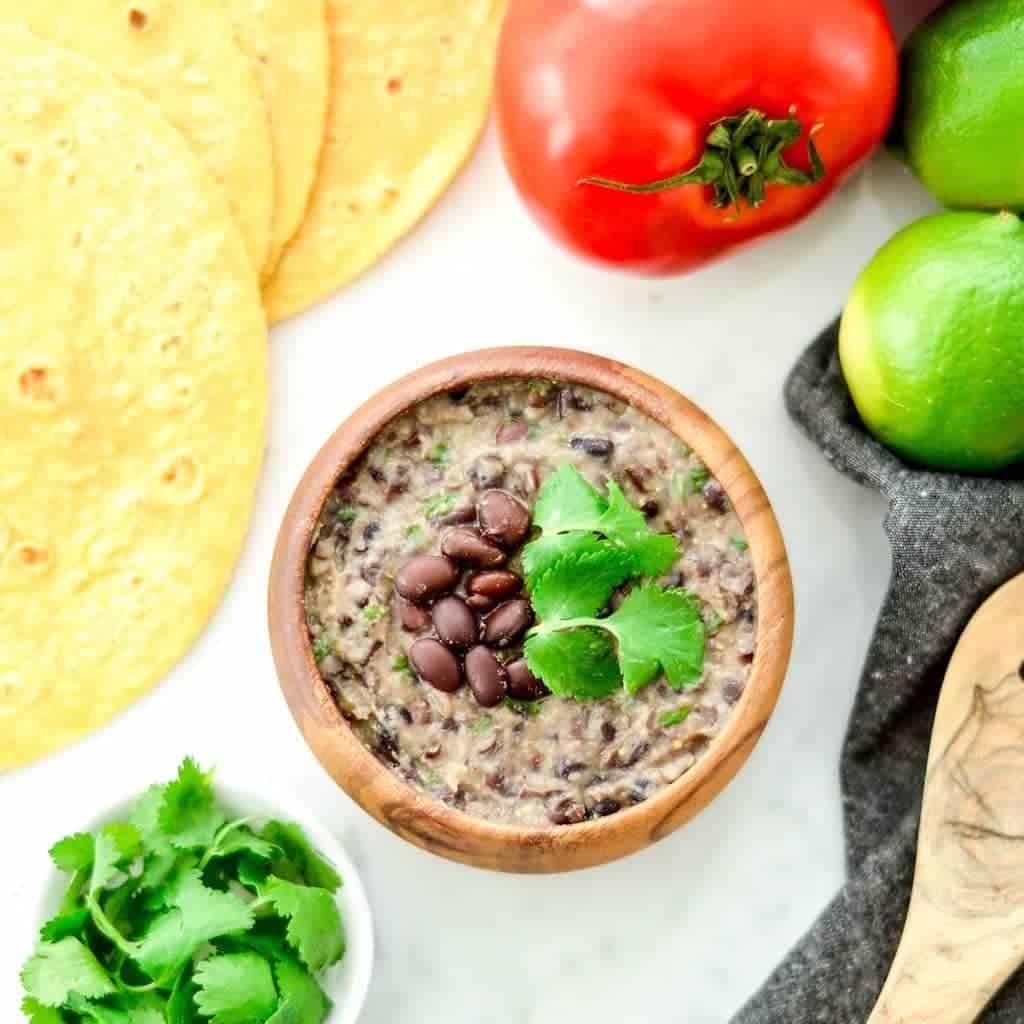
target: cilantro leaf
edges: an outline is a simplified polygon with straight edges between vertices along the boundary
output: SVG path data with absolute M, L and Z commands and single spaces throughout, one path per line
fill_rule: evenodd
M 533 523 L 547 533 L 558 533 L 574 530 L 593 531 L 597 529 L 596 525 L 607 508 L 607 502 L 590 483 L 586 481 L 571 463 L 564 462 L 544 483 L 533 508 Z
M 277 1005 L 277 993 L 269 963 L 256 953 L 242 952 L 212 956 L 200 962 L 194 970 L 194 980 L 198 990 L 195 997 L 196 1004 L 203 1015 L 212 1018 L 212 1024 L 250 1024 L 255 1021 L 266 1021 Z
M 237 869 L 238 881 L 254 893 L 258 892 L 270 873 L 270 869 L 266 862 L 243 854 L 239 861 Z
M 331 1006 L 316 980 L 302 967 L 290 959 L 279 959 L 274 962 L 274 973 L 280 998 L 280 1002 L 276 1011 L 266 1024 L 320 1024 L 325 1019 Z
M 203 884 L 196 869 L 180 872 L 172 884 L 167 900 L 170 910 L 156 918 L 143 937 L 133 957 L 154 979 L 188 960 L 198 948 L 207 942 L 220 936 L 249 930 L 255 922 L 251 911 L 235 894 L 209 889 Z
M 535 580 L 561 559 L 569 557 L 581 557 L 604 549 L 607 545 L 592 532 L 582 531 L 572 531 L 567 533 L 546 535 L 533 540 L 524 547 L 522 554 L 523 569 L 528 574 L 528 584 Z
M 164 801 L 167 788 L 167 784 L 156 784 L 147 788 L 136 801 L 128 818 L 129 822 L 136 827 L 145 842 L 160 834 L 159 813 Z
M 642 512 L 630 504 L 617 484 L 609 480 L 606 500 L 568 463 L 563 463 L 543 485 L 534 508 L 534 523 L 544 531 L 544 536 L 528 545 L 523 553 L 524 570 L 532 577 L 545 570 L 559 557 L 572 553 L 585 553 L 587 543 L 576 538 L 559 543 L 555 538 L 562 533 L 599 533 L 632 555 L 635 561 L 634 575 L 656 576 L 668 570 L 678 557 L 676 541 L 671 535 L 652 533 Z
M 161 832 L 159 820 L 160 811 L 165 799 L 168 784 L 157 784 L 149 787 L 137 800 L 128 818 L 129 822 L 138 829 L 143 845 L 143 857 L 142 872 L 136 880 L 136 888 L 140 893 L 160 889 L 173 872 L 178 856 L 167 837 Z
M 685 706 L 679 708 L 674 711 L 664 713 L 660 719 L 660 724 L 664 727 L 668 727 L 680 724 L 688 717 L 693 710 L 691 706 Z
M 50 857 L 59 870 L 69 873 L 90 868 L 95 857 L 93 836 L 87 833 L 77 833 L 62 839 L 52 846 L 49 852 Z
M 670 686 L 677 690 L 698 682 L 702 675 L 705 646 L 705 628 L 694 602 L 683 590 L 663 590 L 652 584 L 631 591 L 617 611 L 606 620 L 606 627 L 614 633 L 618 643 L 618 656 L 627 692 L 634 693 L 663 671 Z
M 179 850 L 211 845 L 217 831 L 224 822 L 224 816 L 217 806 L 212 784 L 213 772 L 203 773 L 191 758 L 186 758 L 180 766 L 177 779 L 167 785 L 158 814 L 159 828 Z
M 58 1009 L 44 1006 L 32 997 L 25 997 L 22 1002 L 21 1009 L 23 1014 L 29 1018 L 29 1024 L 64 1024 L 65 1018 Z
M 297 881 L 300 877 L 307 885 L 325 889 L 334 894 L 342 885 L 342 880 L 332 864 L 312 846 L 301 827 L 296 824 L 270 820 L 261 831 L 262 837 L 282 850 L 287 858 L 297 870 L 298 876 L 286 880 Z M 282 877 L 286 877 L 278 870 L 281 865 L 275 862 L 275 873 Z
M 141 851 L 141 837 L 137 828 L 129 823 L 114 823 L 104 827 L 95 838 L 94 845 L 95 853 L 89 890 L 90 895 L 94 895 L 112 880 L 122 865 L 136 857 Z
M 214 846 L 210 848 L 204 856 L 204 863 L 218 859 L 222 859 L 240 853 L 247 853 L 260 859 L 269 861 L 282 855 L 283 851 L 276 845 L 256 835 L 247 827 L 236 825 L 234 827 L 228 826 L 219 834 Z
M 449 494 L 432 496 L 426 503 L 424 509 L 424 516 L 428 521 L 438 517 L 442 517 L 454 511 L 457 503 L 457 496 Z
M 318 664 L 330 655 L 333 651 L 331 642 L 326 633 L 322 633 L 313 641 L 313 652 L 315 661 Z
M 638 575 L 651 577 L 660 575 L 672 567 L 678 556 L 677 542 L 672 535 L 652 533 L 642 512 L 630 504 L 614 480 L 608 482 L 608 506 L 598 523 L 597 531 L 626 548 L 636 559 L 639 570 Z
M 579 675 L 580 666 L 568 663 L 574 656 L 565 640 L 556 643 L 552 638 L 564 634 L 572 635 L 582 627 L 604 629 L 616 638 L 618 663 L 628 693 L 635 693 L 663 671 L 670 685 L 676 689 L 696 683 L 702 675 L 706 635 L 704 624 L 692 598 L 680 589 L 663 590 L 651 583 L 631 591 L 616 612 L 604 619 L 582 617 L 544 622 L 534 629 L 526 644 L 527 659 L 530 660 L 531 642 L 537 666 L 531 661 L 530 667 L 554 693 L 563 692 L 566 686 L 565 679 Z
M 83 1018 L 99 1024 L 164 1024 L 165 1020 L 161 1002 L 158 996 L 148 992 L 138 993 L 122 992 L 102 1002 L 93 1002 L 75 993 L 68 1000 L 68 1007 Z
M 21 980 L 27 994 L 46 1007 L 57 1007 L 66 1003 L 72 991 L 89 998 L 99 998 L 114 992 L 115 988 L 107 973 L 91 951 L 78 938 L 68 937 L 56 943 L 40 942 L 21 972 Z
M 344 934 L 335 898 L 330 892 L 322 888 L 302 886 L 271 876 L 260 890 L 260 898 L 272 905 L 277 914 L 288 921 L 286 937 L 303 962 L 313 971 L 319 971 L 341 959 L 345 950 Z
M 748 550 L 749 544 L 743 537 L 732 537 L 730 540 L 730 544 L 737 550 L 741 552 Z
M 582 701 L 607 697 L 621 687 L 622 680 L 612 646 L 606 634 L 597 629 L 573 629 L 560 632 L 534 633 L 525 642 L 525 653 L 529 667 L 556 694 Z
M 633 557 L 624 549 L 605 544 L 599 549 L 588 554 L 560 559 L 548 570 L 536 580 L 531 596 L 534 611 L 542 619 L 560 619 L 594 615 L 606 605 L 614 590 L 636 572 Z
M 41 939 L 51 943 L 55 943 L 66 937 L 79 935 L 84 925 L 91 915 L 88 908 L 81 909 L 60 914 L 52 918 L 43 925 L 40 931 Z

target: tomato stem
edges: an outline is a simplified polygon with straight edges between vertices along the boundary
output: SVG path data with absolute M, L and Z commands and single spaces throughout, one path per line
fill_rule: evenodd
M 698 163 L 688 171 L 649 183 L 632 184 L 599 177 L 587 177 L 578 184 L 588 184 L 636 194 L 655 193 L 693 184 L 712 186 L 714 190 L 713 207 L 724 209 L 733 206 L 739 215 L 745 202 L 750 209 L 759 207 L 766 198 L 766 185 L 770 183 L 797 187 L 815 185 L 825 177 L 826 169 L 814 141 L 814 136 L 823 125 L 817 124 L 810 129 L 807 145 L 811 171 L 803 171 L 785 164 L 784 152 L 801 138 L 804 130 L 792 107 L 787 119 L 770 119 L 763 112 L 751 108 L 739 114 L 721 119 L 713 124 L 706 138 L 706 147 Z

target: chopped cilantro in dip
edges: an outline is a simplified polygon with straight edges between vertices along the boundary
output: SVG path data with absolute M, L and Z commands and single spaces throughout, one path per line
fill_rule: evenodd
M 352 506 L 342 506 L 337 513 L 337 517 L 338 521 L 344 524 L 351 524 L 358 517 L 358 510 Z
M 334 651 L 326 634 L 322 634 L 314 640 L 313 647 L 314 658 L 318 664 Z
M 426 502 L 424 513 L 427 521 L 443 516 L 447 515 L 456 509 L 457 499 L 455 495 L 435 495 Z
M 363 610 L 363 618 L 370 622 L 375 622 L 382 618 L 385 613 L 384 608 L 379 605 L 373 604 L 369 604 Z
M 744 539 L 735 537 L 730 539 L 731 545 L 739 551 L 742 552 L 748 550 L 749 546 L 748 542 Z
M 664 727 L 668 727 L 680 724 L 688 717 L 692 710 L 691 706 L 683 706 L 674 711 L 663 714 L 660 719 L 660 724 Z

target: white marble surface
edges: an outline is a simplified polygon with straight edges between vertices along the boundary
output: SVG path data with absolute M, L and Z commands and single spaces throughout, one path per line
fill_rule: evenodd
M 932 209 L 916 183 L 889 159 L 879 158 L 825 208 L 798 229 L 691 278 L 653 282 L 614 276 L 579 264 L 553 247 L 526 218 L 506 181 L 492 133 L 458 184 L 418 232 L 364 279 L 320 308 L 274 331 L 272 437 L 256 514 L 243 561 L 217 617 L 190 655 L 156 691 L 95 736 L 26 770 L 0 778 L 0 1020 L 17 1020 L 16 972 L 24 951 L 12 923 L 25 921 L 34 895 L 24 881 L 66 826 L 85 818 L 126 773 L 142 784 L 169 773 L 186 752 L 300 792 L 344 840 L 365 876 L 376 913 L 380 951 L 364 1024 L 604 1024 L 656 1020 L 717 1024 L 728 1019 L 817 915 L 843 878 L 836 764 L 842 733 L 889 565 L 880 499 L 838 476 L 787 419 L 780 396 L 783 378 L 804 344 L 839 308 L 859 268 L 896 227 Z M 321 771 L 292 724 L 275 681 L 264 623 L 265 580 L 275 532 L 294 485 L 313 453 L 346 414 L 380 386 L 419 363 L 467 348 L 525 342 L 573 346 L 628 360 L 683 390 L 725 426 L 762 476 L 788 541 L 797 592 L 797 637 L 789 680 L 769 730 L 736 781 L 701 817 L 654 848 L 614 865 L 564 877 L 508 878 L 448 864 L 406 845 L 365 816 Z

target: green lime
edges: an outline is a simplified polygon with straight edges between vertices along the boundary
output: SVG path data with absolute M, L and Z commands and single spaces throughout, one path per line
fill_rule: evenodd
M 917 29 L 905 46 L 902 63 L 900 112 L 895 126 L 896 145 L 904 150 L 910 166 L 933 196 L 945 205 L 956 208 L 1024 210 L 1024 75 L 1020 74 L 1024 42 L 1024 0 L 958 0 L 939 9 Z
M 843 371 L 861 417 L 879 440 L 909 460 L 939 469 L 969 472 L 995 470 L 1024 459 L 1024 224 L 1014 215 L 961 212 L 930 216 L 903 229 L 882 248 L 858 278 L 843 315 L 839 348 Z

